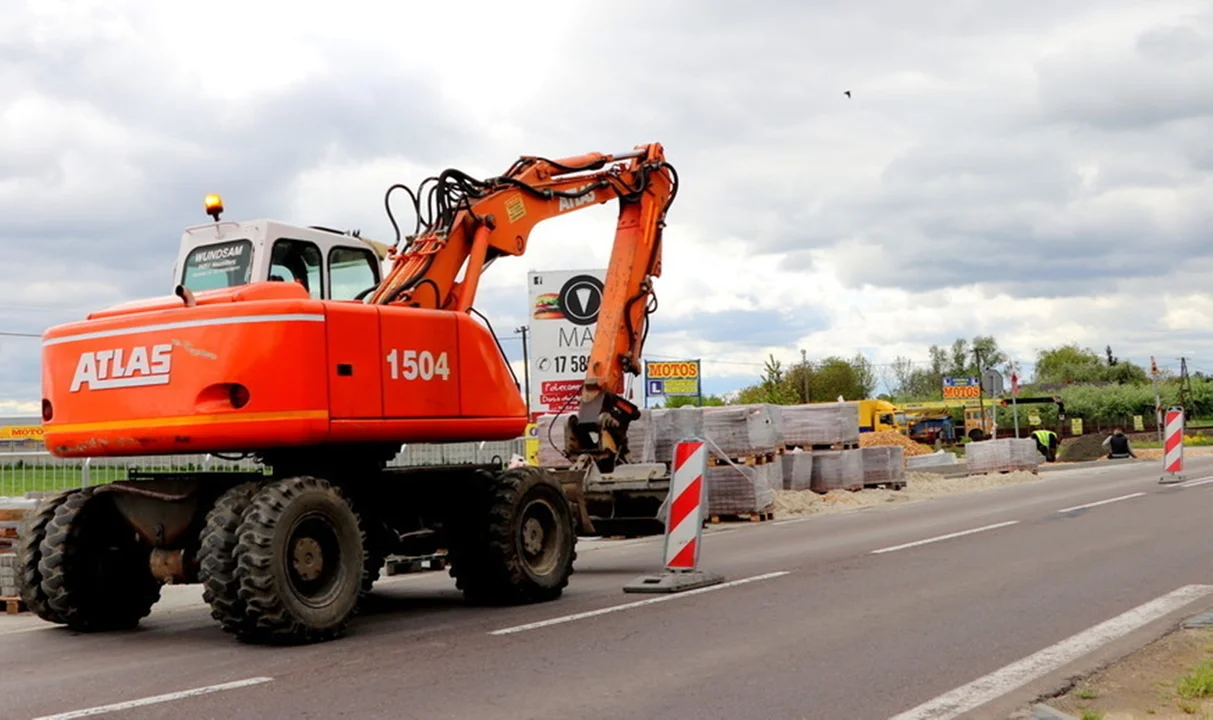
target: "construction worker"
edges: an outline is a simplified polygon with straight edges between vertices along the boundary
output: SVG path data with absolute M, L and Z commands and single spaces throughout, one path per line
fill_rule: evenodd
M 1121 428 L 1116 428 L 1112 434 L 1103 441 L 1103 446 L 1108 448 L 1109 452 L 1107 456 L 1110 459 L 1121 459 L 1129 457 L 1137 458 L 1131 447 L 1129 439 L 1123 432 Z
M 1056 462 L 1056 452 L 1060 443 L 1058 436 L 1054 431 L 1047 429 L 1034 430 L 1032 434 L 1036 442 L 1037 448 L 1048 462 Z

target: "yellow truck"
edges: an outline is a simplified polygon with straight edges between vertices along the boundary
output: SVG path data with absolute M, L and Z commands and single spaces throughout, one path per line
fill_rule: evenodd
M 964 435 L 975 441 L 992 437 L 995 419 L 995 409 L 1000 401 L 996 399 L 985 399 L 985 415 L 984 419 L 979 399 L 966 399 L 964 400 L 916 402 L 908 402 L 902 406 L 905 412 L 916 414 L 926 411 L 951 410 L 955 408 L 963 408 L 964 414 Z
M 905 413 L 896 406 L 885 400 L 868 399 L 859 401 L 859 432 L 868 432 L 893 431 L 905 434 L 909 431 Z

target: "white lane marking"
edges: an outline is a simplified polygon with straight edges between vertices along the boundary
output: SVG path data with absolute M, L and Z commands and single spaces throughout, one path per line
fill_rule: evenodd
M 1059 513 L 1064 513 L 1108 504 L 1145 495 L 1147 493 L 1141 492 L 1130 494 L 1099 501 L 1062 509 L 1057 511 Z
M 1201 478 L 1188 481 L 1179 484 L 1179 486 L 1185 488 L 1194 487 L 1211 483 L 1213 483 L 1213 476 Z
M 789 574 L 789 571 L 777 571 L 764 574 L 672 594 L 661 595 L 648 599 L 550 619 L 491 631 L 489 635 L 506 635 L 550 626 L 619 611 L 650 605 L 750 583 L 774 578 Z
M 97 715 L 154 704 L 174 701 L 210 693 L 247 687 L 272 681 L 271 677 L 256 677 L 243 680 L 202 687 L 134 700 L 91 708 L 35 718 L 34 720 L 64 720 Z
M 1005 521 L 1007 522 L 998 523 L 968 530 L 948 534 L 926 539 L 889 547 L 873 550 L 870 554 L 880 554 L 923 545 L 949 539 L 1000 528 L 1010 526 L 1018 523 L 1020 521 Z
M 1188 585 L 1157 598 L 1029 656 L 900 714 L 889 720 L 950 720 L 994 700 L 1058 669 L 1098 648 L 1213 592 L 1213 585 Z

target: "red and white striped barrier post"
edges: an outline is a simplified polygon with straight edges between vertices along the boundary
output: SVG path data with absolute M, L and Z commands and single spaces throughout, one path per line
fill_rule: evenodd
M 672 593 L 723 582 L 723 577 L 698 569 L 707 491 L 706 481 L 707 451 L 704 441 L 695 438 L 682 440 L 674 447 L 664 547 L 664 574 L 644 576 L 624 587 L 624 592 Z
M 1165 412 L 1163 468 L 1164 475 L 1160 479 L 1160 483 L 1178 482 L 1182 479 L 1183 459 L 1184 416 L 1183 407 L 1173 406 Z
M 666 522 L 665 551 L 665 568 L 671 571 L 694 571 L 697 566 L 702 532 L 706 491 L 705 481 L 707 450 L 703 441 L 684 441 L 676 445 L 674 454 L 670 494 L 671 500 Z

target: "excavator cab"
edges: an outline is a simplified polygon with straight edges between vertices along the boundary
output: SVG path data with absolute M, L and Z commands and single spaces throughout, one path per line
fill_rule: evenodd
M 319 300 L 360 300 L 379 284 L 384 274 L 384 260 L 390 248 L 382 243 L 322 227 L 301 227 L 265 219 L 240 222 L 221 222 L 218 218 L 222 203 L 213 201 L 209 196 L 207 206 L 216 222 L 186 228 L 182 236 L 172 283 L 195 293 L 266 281 L 299 283 L 307 290 L 311 298 Z

